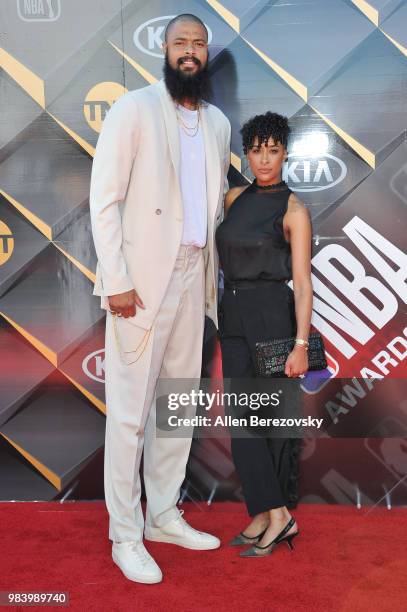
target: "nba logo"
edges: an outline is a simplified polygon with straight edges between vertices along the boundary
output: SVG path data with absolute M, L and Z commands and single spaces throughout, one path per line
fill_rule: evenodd
M 17 11 L 21 20 L 29 22 L 52 22 L 58 20 L 61 14 L 61 0 L 17 0 Z
M 407 470 L 407 445 L 406 441 L 407 433 L 406 423 L 394 417 L 386 418 L 371 431 L 365 439 L 364 445 L 377 459 L 397 480 L 397 484 L 403 483 L 407 487 L 405 476 Z
M 306 393 L 311 394 L 317 394 L 331 379 L 336 377 L 339 371 L 339 364 L 329 353 L 325 352 L 327 362 L 327 366 L 324 370 L 312 371 L 308 371 L 305 376 L 300 385 L 302 390 Z

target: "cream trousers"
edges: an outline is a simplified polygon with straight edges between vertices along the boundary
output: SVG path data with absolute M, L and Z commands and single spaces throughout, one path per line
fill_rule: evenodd
M 205 309 L 205 283 L 203 250 L 193 246 L 181 246 L 165 296 L 150 332 L 134 324 L 133 318 L 115 317 L 107 310 L 105 350 L 106 419 L 104 475 L 105 498 L 109 516 L 109 538 L 114 541 L 141 540 L 143 536 L 144 520 L 140 500 L 141 495 L 140 464 L 143 451 L 144 482 L 147 500 L 146 523 L 160 527 L 180 514 L 177 506 L 191 445 L 191 438 L 156 438 L 156 413 L 155 390 L 159 378 L 200 378 Z

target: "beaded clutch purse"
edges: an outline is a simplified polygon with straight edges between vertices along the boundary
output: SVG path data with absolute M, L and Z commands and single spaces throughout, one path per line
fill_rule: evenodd
M 260 377 L 268 377 L 280 374 L 284 375 L 285 364 L 289 354 L 293 349 L 295 344 L 295 337 L 281 338 L 256 343 L 256 361 L 257 375 Z M 324 345 L 322 337 L 319 332 L 312 332 L 309 336 L 308 356 L 309 370 L 321 370 L 326 368 L 327 364 Z

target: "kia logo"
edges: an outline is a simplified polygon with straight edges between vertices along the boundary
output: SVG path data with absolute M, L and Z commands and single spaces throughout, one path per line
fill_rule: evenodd
M 320 191 L 331 188 L 343 181 L 347 174 L 347 168 L 344 162 L 340 159 L 330 154 L 326 153 L 322 156 L 308 159 L 298 155 L 289 155 L 287 164 L 283 168 L 283 179 L 291 185 L 296 192 L 313 192 Z
M 100 349 L 93 352 L 85 357 L 82 363 L 82 368 L 85 374 L 94 381 L 104 383 L 105 381 L 105 349 Z
M 133 37 L 134 43 L 138 49 L 144 53 L 157 58 L 163 58 L 164 56 L 161 47 L 164 41 L 163 36 L 165 28 L 169 21 L 177 15 L 171 15 L 169 16 L 162 16 L 151 19 L 141 24 L 135 31 Z M 212 39 L 212 30 L 205 24 L 208 31 L 208 44 L 210 44 Z

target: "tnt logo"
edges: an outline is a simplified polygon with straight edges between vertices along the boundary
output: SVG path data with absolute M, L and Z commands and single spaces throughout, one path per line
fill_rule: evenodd
M 163 38 L 163 34 L 166 26 L 169 21 L 177 15 L 171 15 L 169 16 L 162 16 L 151 19 L 141 24 L 135 31 L 133 37 L 133 41 L 137 48 L 144 53 L 157 58 L 163 58 L 164 56 L 162 50 Z M 208 32 L 208 44 L 210 44 L 212 39 L 212 32 L 206 23 L 205 25 Z
M 17 9 L 19 17 L 24 21 L 49 22 L 56 21 L 61 16 L 61 5 L 60 0 L 17 0 Z
M 83 371 L 88 377 L 97 382 L 105 383 L 105 349 L 100 349 L 93 352 L 85 357 L 82 363 L 82 367 Z
M 305 376 L 300 385 L 303 391 L 308 394 L 315 394 L 321 391 L 322 389 L 331 379 L 336 377 L 339 371 L 339 364 L 329 353 L 325 352 L 327 363 L 327 368 L 323 370 L 313 371 L 308 371 Z
M 12 232 L 8 226 L 4 222 L 0 221 L 0 266 L 4 264 L 8 261 L 12 254 L 14 249 L 14 240 Z
M 100 133 L 103 121 L 108 111 L 116 100 L 128 91 L 124 86 L 114 82 L 102 82 L 93 87 L 87 94 L 84 104 L 84 116 L 89 126 L 98 133 Z

